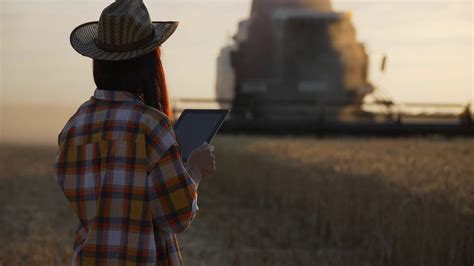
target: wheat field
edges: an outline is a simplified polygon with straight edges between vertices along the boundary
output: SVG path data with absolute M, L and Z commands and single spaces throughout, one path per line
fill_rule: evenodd
M 225 135 L 215 139 L 218 172 L 201 183 L 199 194 L 200 211 L 190 230 L 179 236 L 182 251 L 186 265 L 429 265 L 474 265 L 474 139 L 432 137 L 428 138 L 336 138 L 239 136 Z M 56 147 L 0 144 L 0 265 L 68 265 L 70 261 L 75 223 L 72 213 L 54 180 L 52 168 Z

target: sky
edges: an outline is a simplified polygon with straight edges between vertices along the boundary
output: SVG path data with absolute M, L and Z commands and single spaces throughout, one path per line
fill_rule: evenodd
M 473 1 L 438 0 L 434 1 L 354 1 L 332 1 L 335 11 L 351 11 L 358 40 L 364 43 L 370 58 L 369 80 L 385 94 L 397 102 L 435 102 L 464 104 L 473 101 Z M 60 0 L 1 0 L 1 83 L 0 104 L 35 104 L 69 106 L 77 106 L 89 98 L 95 89 L 91 71 L 91 60 L 76 53 L 69 45 L 70 30 L 82 23 L 97 20 L 101 11 L 110 1 L 96 0 L 92 1 Z M 216 60 L 221 48 L 230 42 L 230 37 L 237 32 L 237 23 L 249 15 L 251 2 L 247 0 L 144 0 L 153 20 L 177 20 L 181 23 L 175 34 L 163 45 L 165 67 L 172 98 L 215 98 Z M 388 66 L 386 73 L 380 73 L 378 66 L 383 54 L 388 55 Z

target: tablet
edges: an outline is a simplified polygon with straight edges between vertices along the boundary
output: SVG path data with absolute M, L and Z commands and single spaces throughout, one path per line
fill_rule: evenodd
M 185 163 L 188 159 L 188 157 L 192 151 L 202 145 L 203 142 L 211 143 L 212 140 L 217 133 L 229 112 L 229 110 L 208 110 L 186 109 L 182 113 L 178 120 L 173 127 L 176 134 L 177 140 L 181 148 L 182 158 Z

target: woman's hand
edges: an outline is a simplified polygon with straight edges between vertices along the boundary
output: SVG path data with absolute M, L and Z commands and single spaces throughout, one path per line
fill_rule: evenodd
M 192 168 L 194 170 L 199 171 L 201 177 L 206 177 L 211 175 L 216 171 L 215 155 L 213 154 L 214 146 L 210 145 L 205 142 L 198 148 L 192 151 L 189 157 L 187 162 L 188 168 Z M 200 179 L 200 177 L 197 178 Z

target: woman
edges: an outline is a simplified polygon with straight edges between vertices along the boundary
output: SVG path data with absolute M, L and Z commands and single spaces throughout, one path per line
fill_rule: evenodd
M 192 153 L 186 166 L 182 163 L 180 149 L 171 125 L 171 110 L 161 63 L 159 46 L 173 33 L 177 26 L 177 22 L 151 22 L 148 12 L 142 1 L 120 0 L 111 4 L 103 11 L 99 21 L 84 24 L 76 28 L 71 34 L 70 40 L 74 49 L 83 55 L 93 58 L 93 73 L 97 88 L 90 100 L 84 103 L 66 124 L 58 138 L 59 148 L 55 164 L 56 179 L 79 221 L 74 243 L 73 265 L 179 265 L 183 264 L 175 234 L 185 231 L 198 211 L 197 202 L 197 188 L 202 177 L 212 174 L 215 170 L 215 161 L 211 145 L 203 145 Z

